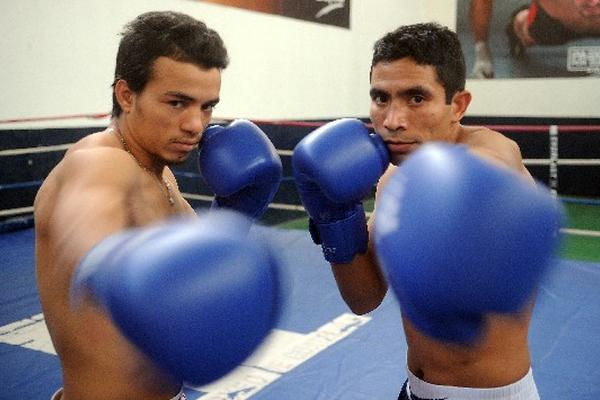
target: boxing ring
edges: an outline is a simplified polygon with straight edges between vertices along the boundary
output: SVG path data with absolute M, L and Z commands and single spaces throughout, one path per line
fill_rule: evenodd
M 283 227 L 304 225 L 304 214 L 293 187 L 289 158 L 295 142 L 322 122 L 279 122 L 257 121 L 274 142 L 283 160 L 285 180 L 262 224 L 254 228 L 254 232 L 272 242 L 283 262 L 284 292 L 281 319 L 263 346 L 241 366 L 223 379 L 203 387 L 186 387 L 189 399 L 395 399 L 406 377 L 405 364 L 406 349 L 397 302 L 390 292 L 377 310 L 364 316 L 353 316 L 340 298 L 328 265 L 323 259 L 320 248 L 314 245 L 305 229 L 288 229 Z M 600 135 L 600 126 L 564 124 L 507 126 L 489 124 L 521 143 L 528 168 L 556 191 L 566 205 L 584 206 L 592 212 L 572 219 L 570 226 L 563 231 L 565 237 L 589 241 L 588 256 L 571 257 L 562 252 L 540 287 L 531 325 L 530 338 L 534 376 L 543 400 L 600 398 L 600 278 L 600 202 L 593 192 L 600 189 L 600 159 L 598 147 L 578 157 L 571 156 L 568 135 Z M 34 261 L 34 237 L 28 193 L 36 191 L 44 176 L 74 140 L 103 124 L 99 123 L 93 128 L 67 130 L 59 142 L 54 136 L 59 130 L 48 132 L 30 132 L 29 138 L 18 138 L 20 132 L 0 130 L 0 136 L 11 136 L 0 148 L 1 171 L 0 196 L 3 200 L 4 233 L 0 233 L 0 399 L 24 398 L 47 399 L 61 384 L 60 366 L 44 324 L 35 284 Z M 193 161 L 175 170 L 182 191 L 199 213 L 211 202 L 211 196 L 199 181 Z M 571 169 L 588 168 L 584 174 L 591 188 L 584 188 L 584 195 L 571 193 Z

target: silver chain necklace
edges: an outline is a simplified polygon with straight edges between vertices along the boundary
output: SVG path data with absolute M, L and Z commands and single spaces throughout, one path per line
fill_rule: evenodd
M 155 179 L 159 185 L 161 190 L 166 196 L 169 203 L 172 207 L 176 204 L 172 193 L 172 187 L 170 183 L 162 176 L 162 181 L 153 173 L 136 158 L 130 150 L 123 136 L 120 131 L 112 128 L 108 128 L 108 130 L 115 133 L 120 140 L 122 144 L 124 150 L 132 157 L 141 168 Z M 164 191 L 166 187 L 166 192 Z

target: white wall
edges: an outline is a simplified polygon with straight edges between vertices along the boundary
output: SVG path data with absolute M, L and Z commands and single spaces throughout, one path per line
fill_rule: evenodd
M 256 119 L 304 119 L 368 115 L 368 73 L 373 42 L 386 32 L 401 24 L 432 20 L 454 27 L 456 19 L 456 6 L 453 0 L 352 0 L 351 30 L 190 0 L 130 0 L 119 2 L 100 0 L 28 0 L 0 1 L 0 85 L 3 95 L 0 120 L 20 118 L 109 112 L 111 105 L 110 88 L 119 33 L 124 24 L 143 11 L 171 9 L 185 12 L 203 20 L 221 34 L 229 50 L 231 61 L 223 76 L 222 101 L 215 112 L 217 118 L 246 117 Z M 475 94 L 469 115 L 547 116 L 562 117 L 600 117 L 600 78 L 571 79 L 531 80 L 469 81 L 468 88 Z M 98 124 L 97 121 L 43 122 L 47 126 Z M 2 123 L 0 129 L 12 126 Z

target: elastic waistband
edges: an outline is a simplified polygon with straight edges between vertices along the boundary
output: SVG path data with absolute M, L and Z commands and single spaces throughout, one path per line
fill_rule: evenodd
M 536 385 L 535 384 L 531 368 L 525 376 L 515 383 L 505 386 L 493 388 L 470 388 L 451 386 L 437 385 L 426 382 L 418 378 L 407 368 L 408 380 L 408 392 L 420 398 L 427 399 L 436 399 L 443 398 L 449 400 L 471 400 L 475 399 L 488 400 L 540 400 Z

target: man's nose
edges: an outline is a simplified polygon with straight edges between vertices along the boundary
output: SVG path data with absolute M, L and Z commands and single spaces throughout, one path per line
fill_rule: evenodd
M 406 108 L 400 105 L 396 104 L 391 104 L 385 117 L 383 124 L 386 130 L 391 133 L 399 131 L 403 131 L 407 129 L 407 113 Z
M 183 130 L 184 130 L 192 135 L 200 135 L 204 130 L 207 126 L 210 121 L 210 116 L 205 115 L 201 110 L 189 110 L 189 112 L 186 116 L 181 126 Z

